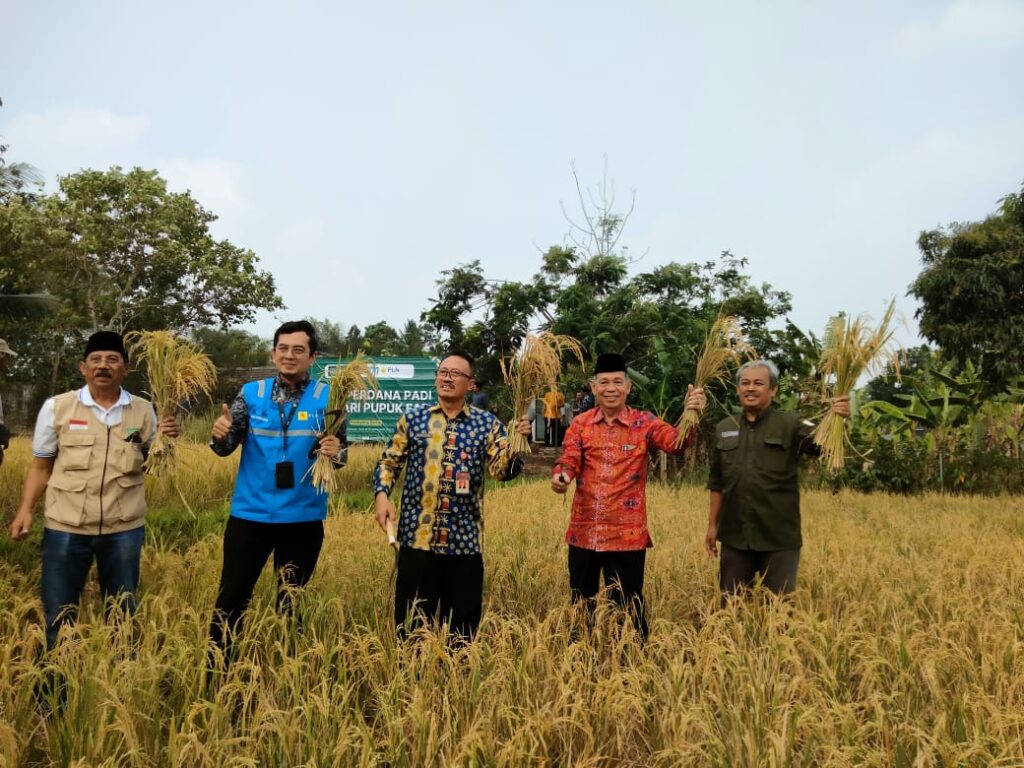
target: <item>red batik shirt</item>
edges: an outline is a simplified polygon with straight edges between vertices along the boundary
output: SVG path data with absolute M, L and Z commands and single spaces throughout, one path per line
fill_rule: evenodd
M 677 455 L 694 442 L 695 432 L 691 431 L 682 447 L 676 447 L 678 430 L 650 413 L 625 406 L 609 424 L 598 407 L 580 414 L 571 424 L 564 437 L 562 454 L 554 468 L 553 474 L 563 473 L 568 478 L 577 478 L 571 518 L 565 541 L 572 546 L 599 551 L 632 551 L 654 546 L 647 527 L 645 488 L 650 450 L 661 450 Z

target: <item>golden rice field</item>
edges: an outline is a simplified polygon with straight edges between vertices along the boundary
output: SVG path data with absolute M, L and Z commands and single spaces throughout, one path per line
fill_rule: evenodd
M 539 481 L 490 492 L 485 508 L 486 607 L 479 640 L 467 649 L 449 653 L 441 637 L 427 635 L 411 646 L 397 646 L 390 625 L 391 554 L 369 514 L 339 509 L 332 515 L 318 573 L 302 600 L 304 627 L 274 616 L 270 572 L 259 587 L 238 662 L 219 686 L 203 688 L 207 627 L 219 570 L 219 538 L 211 535 L 187 547 L 147 546 L 136 645 L 130 646 L 127 625 L 106 625 L 93 592 L 78 629 L 43 666 L 34 661 L 42 642 L 35 564 L 0 563 L 0 765 L 153 766 L 1024 766 L 1024 501 L 1020 498 L 890 497 L 809 493 L 804 497 L 805 539 L 799 590 L 790 604 L 756 599 L 718 608 L 715 565 L 701 549 L 707 502 L 702 490 L 652 487 L 648 493 L 656 548 L 649 554 L 647 595 L 653 622 L 650 643 L 641 651 L 606 610 L 591 638 L 570 643 L 563 533 L 569 509 Z M 215 506 L 229 488 L 233 464 L 198 449 L 185 452 L 179 486 L 194 506 Z M 65 709 L 43 716 L 33 696 L 36 681 L 55 668 L 70 680 Z M 0 497 L 11 512 L 28 456 L 21 442 L 0 471 Z M 374 456 L 368 449 L 355 452 L 344 483 L 364 483 Z M 155 504 L 174 504 L 175 492 L 153 488 Z

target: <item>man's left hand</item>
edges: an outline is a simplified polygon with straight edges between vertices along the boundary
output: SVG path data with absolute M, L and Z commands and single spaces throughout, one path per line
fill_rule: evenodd
M 849 418 L 851 412 L 850 407 L 850 400 L 849 396 L 842 396 L 831 399 L 830 403 L 831 411 L 835 413 L 844 419 Z
M 707 403 L 706 397 L 703 388 L 695 388 L 692 384 L 687 387 L 687 394 L 685 404 L 685 410 L 693 410 L 699 413 L 703 411 Z
M 329 459 L 333 459 L 339 455 L 341 451 L 341 440 L 335 435 L 323 435 L 318 438 L 319 447 L 319 451 L 321 455 Z
M 157 424 L 157 430 L 161 433 L 172 438 L 178 438 L 181 434 L 181 427 L 177 420 L 174 416 L 165 416 L 160 418 Z

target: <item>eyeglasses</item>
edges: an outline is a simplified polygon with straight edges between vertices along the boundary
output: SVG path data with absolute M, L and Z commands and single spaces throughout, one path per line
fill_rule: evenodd
M 275 347 L 276 352 L 283 355 L 291 353 L 297 356 L 303 356 L 307 351 L 306 347 L 299 345 L 291 346 L 284 344 L 280 344 Z
M 473 375 L 458 370 L 446 368 L 441 368 L 437 370 L 437 378 L 449 378 L 453 380 L 467 379 L 471 379 Z

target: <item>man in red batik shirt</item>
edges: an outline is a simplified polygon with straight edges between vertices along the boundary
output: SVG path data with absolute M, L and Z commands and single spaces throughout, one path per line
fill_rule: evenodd
M 598 406 L 575 417 L 564 438 L 562 455 L 554 467 L 551 486 L 556 493 L 565 494 L 572 480 L 577 480 L 570 523 L 566 536 L 571 598 L 574 604 L 585 599 L 588 612 L 592 614 L 602 574 L 612 600 L 627 610 L 642 640 L 646 640 L 648 629 L 644 611 L 643 590 L 646 549 L 653 545 L 647 525 L 645 492 L 649 452 L 653 449 L 679 454 L 695 441 L 694 431 L 687 435 L 682 445 L 677 446 L 678 430 L 649 412 L 631 408 L 625 403 L 631 387 L 623 356 L 616 354 L 599 355 L 590 385 Z M 703 390 L 689 385 L 685 409 L 701 412 L 706 404 Z

